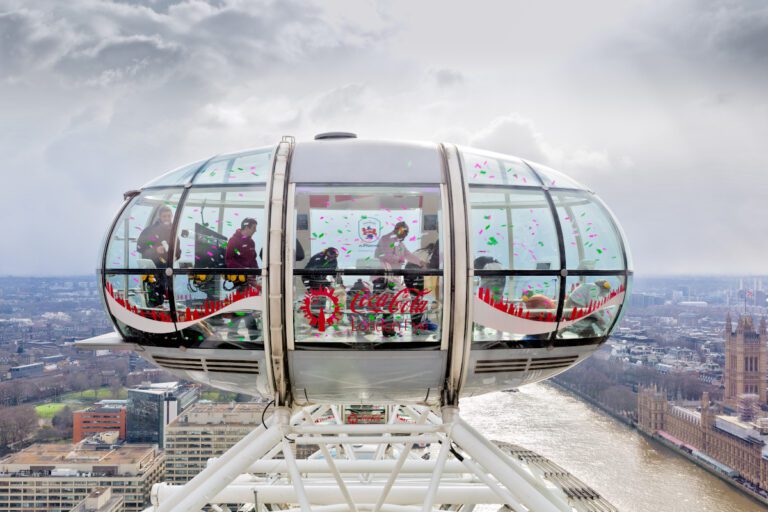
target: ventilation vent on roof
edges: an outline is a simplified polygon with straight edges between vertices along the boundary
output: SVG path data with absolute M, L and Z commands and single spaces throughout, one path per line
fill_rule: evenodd
M 316 140 L 337 139 L 356 138 L 358 137 L 355 133 L 347 132 L 326 132 L 318 134 L 313 138 Z

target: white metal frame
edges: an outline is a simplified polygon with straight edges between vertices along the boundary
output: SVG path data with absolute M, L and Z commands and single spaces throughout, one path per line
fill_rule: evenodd
M 147 512 L 198 511 L 208 506 L 217 511 L 231 510 L 225 504 L 238 504 L 236 510 L 264 512 L 277 509 L 301 512 L 409 512 L 447 510 L 471 511 L 476 505 L 499 504 L 513 511 L 555 512 L 577 510 L 577 506 L 539 470 L 509 456 L 462 420 L 458 407 L 444 407 L 439 411 L 417 406 L 389 406 L 389 421 L 385 424 L 342 424 L 341 405 L 322 405 L 293 410 L 278 406 L 268 420 L 220 457 L 209 461 L 208 467 L 183 487 L 156 483 L 151 492 L 152 506 Z M 315 445 L 319 448 L 304 458 L 297 459 L 294 446 Z

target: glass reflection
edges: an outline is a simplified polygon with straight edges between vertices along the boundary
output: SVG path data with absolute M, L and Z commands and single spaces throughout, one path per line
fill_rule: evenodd
M 107 274 L 106 279 L 105 299 L 110 312 L 117 321 L 124 336 L 131 339 L 141 338 L 160 344 L 166 344 L 177 339 L 173 316 L 171 312 L 168 291 L 168 278 L 163 271 L 151 271 L 133 274 Z
M 174 281 L 175 300 L 178 318 L 177 324 L 184 346 L 199 348 L 239 348 L 248 349 L 261 348 L 263 344 L 263 328 L 262 321 L 263 299 L 261 277 L 257 275 L 235 274 L 223 275 L 200 273 L 185 275 L 176 275 Z
M 490 152 L 462 149 L 461 154 L 465 177 L 468 183 L 475 184 L 529 186 L 533 187 L 542 186 L 538 178 L 525 163 L 516 157 Z
M 382 269 L 391 270 L 429 268 L 442 268 L 442 256 L 439 248 L 440 228 L 440 193 L 438 187 L 419 187 L 406 192 L 390 187 L 297 187 L 295 201 L 296 215 L 294 219 L 297 239 L 297 250 L 308 251 L 310 258 L 295 268 Z
M 389 341 L 439 341 L 442 318 L 441 304 L 438 298 L 441 287 L 441 277 L 434 275 L 379 276 L 336 276 L 321 287 L 319 273 L 314 281 L 305 275 L 294 278 L 294 337 L 297 342 L 322 342 L 326 341 L 359 344 Z
M 624 270 L 625 264 L 619 233 L 615 224 L 605 209 L 592 198 L 591 194 L 583 192 L 553 192 L 552 196 L 556 207 L 562 228 L 566 255 L 566 264 L 569 269 L 588 270 Z
M 484 275 L 475 277 L 473 306 L 474 314 L 473 343 L 480 348 L 492 348 L 505 341 L 523 341 L 519 346 L 524 348 L 528 342 L 548 340 L 551 334 L 557 327 L 557 304 L 559 296 L 558 278 L 554 276 L 518 276 Z
M 106 268 L 125 269 L 158 269 L 168 267 L 172 259 L 170 255 L 172 235 L 172 223 L 181 193 L 174 190 L 149 190 L 134 198 L 122 214 L 109 238 L 106 256 Z M 177 242 L 175 255 L 177 259 L 179 255 Z
M 273 146 L 252 151 L 218 157 L 206 164 L 205 168 L 198 173 L 194 180 L 194 184 L 265 183 L 271 167 Z
M 543 192 L 536 190 L 502 189 L 485 190 L 473 189 L 470 194 L 471 217 L 474 253 L 474 269 L 484 269 L 488 265 L 495 265 L 502 269 L 533 270 L 556 270 L 560 268 L 560 260 L 557 236 L 551 209 Z
M 202 190 L 191 190 L 186 199 L 179 220 L 180 254 L 177 267 L 209 269 L 224 268 L 260 268 L 257 260 L 266 234 L 263 223 L 264 213 L 265 191 L 261 189 L 206 188 Z
M 625 280 L 623 276 L 569 276 L 566 281 L 566 296 L 562 315 L 557 336 L 560 339 L 587 338 L 597 338 L 607 335 L 615 320 L 619 309 L 624 301 L 626 293 Z

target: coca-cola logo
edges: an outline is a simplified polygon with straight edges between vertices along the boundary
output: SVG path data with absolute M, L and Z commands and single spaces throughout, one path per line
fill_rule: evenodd
M 423 298 L 432 291 L 427 289 L 405 288 L 395 292 L 372 293 L 367 291 L 358 291 L 351 299 L 349 305 L 351 312 L 362 314 L 368 313 L 419 314 L 425 312 L 429 303 Z
M 404 288 L 399 290 L 374 293 L 368 290 L 358 290 L 348 295 L 346 305 L 342 304 L 338 294 L 331 288 L 322 288 L 307 291 L 302 302 L 301 309 L 311 326 L 321 332 L 332 326 L 337 330 L 344 312 L 349 315 L 348 320 L 350 330 L 368 332 L 394 330 L 409 327 L 419 330 L 426 329 L 428 323 L 423 319 L 412 324 L 406 319 L 400 319 L 399 315 L 412 315 L 405 318 L 415 318 L 426 313 L 429 303 L 425 298 L 432 291 L 428 289 Z
M 326 328 L 338 323 L 341 317 L 341 309 L 338 298 L 334 294 L 332 289 L 328 288 L 312 290 L 307 291 L 302 304 L 301 309 L 305 316 L 309 321 L 311 326 L 317 329 L 321 332 L 325 332 Z

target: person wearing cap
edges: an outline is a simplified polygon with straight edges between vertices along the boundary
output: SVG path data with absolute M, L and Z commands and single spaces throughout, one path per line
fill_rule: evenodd
M 257 221 L 252 218 L 245 218 L 241 223 L 241 227 L 237 230 L 228 241 L 225 256 L 225 263 L 227 268 L 258 269 L 257 256 L 253 236 L 257 229 Z
M 339 265 L 337 261 L 339 252 L 335 247 L 328 247 L 312 256 L 306 264 L 305 269 L 326 269 L 335 271 Z M 327 279 L 328 275 L 321 274 L 303 275 L 302 281 L 306 288 L 312 290 L 316 290 L 331 285 Z

